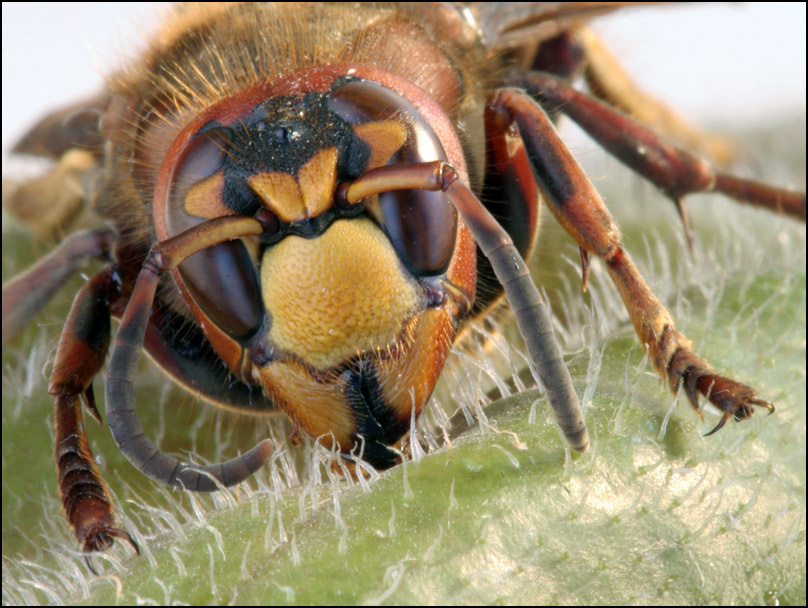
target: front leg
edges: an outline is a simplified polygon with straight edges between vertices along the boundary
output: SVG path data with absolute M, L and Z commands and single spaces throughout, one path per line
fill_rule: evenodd
M 603 259 L 628 311 L 638 335 L 649 350 L 652 361 L 658 372 L 666 377 L 673 391 L 677 391 L 682 382 L 693 407 L 699 412 L 699 394 L 704 396 L 724 413 L 714 432 L 719 429 L 732 417 L 738 420 L 750 417 L 756 405 L 774 410 L 771 404 L 758 398 L 754 389 L 719 375 L 711 365 L 693 350 L 691 342 L 675 328 L 671 315 L 650 289 L 622 247 L 620 230 L 599 195 L 560 138 L 543 110 L 524 91 L 504 88 L 493 95 L 487 110 L 490 118 L 486 123 L 504 131 L 515 124 L 518 128 L 527 150 L 535 178 L 552 213 L 579 245 L 584 259 L 591 253 Z
M 85 553 L 104 550 L 112 544 L 115 538 L 127 540 L 139 554 L 139 548 L 130 535 L 116 526 L 111 496 L 95 462 L 86 434 L 82 413 L 81 401 L 83 396 L 87 409 L 97 421 L 102 422 L 95 404 L 92 383 L 102 366 L 110 343 L 110 302 L 119 285 L 114 267 L 110 267 L 91 278 L 81 289 L 74 300 L 67 322 L 60 338 L 48 391 L 54 396 L 55 424 L 54 447 L 63 513 Z

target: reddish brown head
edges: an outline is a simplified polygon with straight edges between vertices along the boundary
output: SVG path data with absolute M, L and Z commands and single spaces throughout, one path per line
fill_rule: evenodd
M 336 193 L 370 169 L 401 163 L 447 160 L 464 168 L 459 145 L 448 118 L 425 94 L 391 73 L 364 66 L 334 65 L 303 71 L 250 86 L 214 104 L 194 118 L 176 137 L 159 172 L 154 199 L 154 223 L 160 242 L 206 220 L 227 215 L 255 216 L 266 227 L 263 234 L 217 245 L 190 257 L 173 273 L 176 284 L 206 336 L 228 366 L 245 382 L 257 385 L 313 437 L 333 436 L 342 451 L 360 450 L 376 466 L 392 465 L 396 456 L 385 447 L 396 444 L 431 394 L 462 318 L 474 297 L 475 252 L 473 239 L 443 192 L 392 189 L 350 205 Z

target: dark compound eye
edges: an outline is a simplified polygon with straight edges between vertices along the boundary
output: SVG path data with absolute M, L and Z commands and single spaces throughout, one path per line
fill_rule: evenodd
M 232 135 L 229 129 L 217 127 L 202 128 L 186 150 L 173 182 L 174 187 L 189 187 L 214 174 L 222 168 Z
M 248 340 L 260 326 L 264 313 L 257 276 L 254 263 L 242 241 L 232 241 L 211 247 L 192 256 L 180 265 L 180 272 L 186 285 L 202 311 L 222 330 L 236 340 Z
M 417 276 L 431 276 L 445 273 L 449 264 L 455 245 L 457 220 L 456 211 L 442 193 L 427 191 L 396 191 L 381 194 L 379 198 L 385 229 L 400 258 L 411 272 Z
M 169 186 L 166 210 L 166 223 L 170 234 L 175 235 L 198 224 L 202 220 L 221 216 L 229 213 L 222 200 L 222 170 L 230 147 L 231 133 L 229 129 L 215 126 L 209 126 L 202 129 L 187 146 L 176 163 Z
M 185 285 L 201 310 L 223 331 L 236 340 L 248 340 L 262 324 L 264 312 L 255 265 L 242 241 L 232 241 L 217 245 L 196 253 L 180 264 L 179 271 Z M 230 129 L 213 126 L 200 131 L 181 156 L 170 186 L 166 217 L 168 233 L 171 237 L 208 219 L 234 214 L 233 210 L 222 199 L 224 182 L 222 171 L 233 138 Z M 253 197 L 254 193 L 248 192 L 247 197 Z M 245 206 L 252 206 L 252 199 Z
M 432 276 L 444 273 L 450 263 L 455 245 L 457 229 L 457 211 L 442 192 L 412 190 L 387 192 L 379 195 L 379 207 L 382 218 L 375 218 L 382 224 L 402 262 L 415 276 Z M 406 125 L 408 136 L 406 142 L 394 154 L 387 164 L 426 162 L 436 160 L 448 160 L 434 131 L 413 105 L 398 94 L 376 83 L 361 81 L 350 81 L 334 89 L 329 95 L 329 108 L 336 114 L 353 125 L 389 120 L 396 120 Z

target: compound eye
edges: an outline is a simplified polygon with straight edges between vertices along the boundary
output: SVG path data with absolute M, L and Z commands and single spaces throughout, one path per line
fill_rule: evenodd
M 174 175 L 173 185 L 179 187 L 190 187 L 211 176 L 222 169 L 231 136 L 230 129 L 212 126 L 201 128 L 183 154 L 181 163 Z
M 195 254 L 180 264 L 179 272 L 188 291 L 204 314 L 224 332 L 237 341 L 246 341 L 258 330 L 265 316 L 255 264 L 243 242 L 236 240 L 211 247 Z M 222 201 L 224 176 L 222 171 L 230 143 L 230 130 L 222 127 L 204 127 L 189 144 L 181 156 L 172 178 L 166 210 L 166 223 L 169 236 L 174 236 L 209 219 L 235 214 Z
M 455 244 L 457 224 L 456 210 L 441 192 L 421 191 L 394 191 L 379 195 L 379 206 L 382 214 L 384 227 L 400 258 L 411 272 L 417 276 L 432 276 L 445 273 L 451 259 Z
M 371 214 L 385 229 L 400 259 L 414 276 L 432 276 L 445 273 L 454 252 L 457 230 L 457 211 L 442 192 L 413 190 L 387 192 L 379 195 L 377 212 L 373 203 L 368 206 Z M 368 133 L 367 125 L 374 122 L 384 124 L 393 121 L 407 132 L 398 149 L 392 150 L 386 164 L 415 163 L 448 159 L 435 132 L 417 109 L 407 100 L 388 88 L 373 82 L 353 80 L 337 87 L 329 95 L 329 106 L 335 113 L 354 126 L 357 132 Z M 372 157 L 394 137 L 379 136 L 376 142 L 371 138 Z M 375 133 L 387 133 L 383 128 Z
M 254 262 L 242 241 L 233 241 L 214 246 L 193 255 L 180 265 L 179 270 L 188 289 L 203 312 L 221 329 L 237 341 L 244 341 L 253 336 L 260 326 L 264 314 Z

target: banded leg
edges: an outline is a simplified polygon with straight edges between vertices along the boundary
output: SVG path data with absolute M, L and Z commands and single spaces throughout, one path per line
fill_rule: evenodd
M 118 282 L 113 268 L 108 268 L 92 277 L 77 294 L 58 345 L 49 391 L 54 396 L 55 422 L 54 446 L 63 512 L 85 553 L 104 550 L 110 546 L 115 538 L 126 539 L 139 554 L 139 547 L 128 533 L 115 526 L 114 510 L 108 489 L 97 467 L 88 442 L 82 417 L 81 400 L 82 395 L 89 412 L 100 424 L 101 420 L 95 404 L 92 382 L 102 366 L 110 342 L 110 294 L 114 293 Z M 87 566 L 95 572 L 88 559 Z
M 571 378 L 552 330 L 550 312 L 540 296 L 527 267 L 511 238 L 469 188 L 458 179 L 454 170 L 446 163 L 437 161 L 428 163 L 391 165 L 366 172 L 351 184 L 342 194 L 351 205 L 373 194 L 401 189 L 444 190 L 468 226 L 481 249 L 490 262 L 497 278 L 503 286 L 508 303 L 515 315 L 520 332 L 527 345 L 531 361 L 543 384 L 558 424 L 571 447 L 582 454 L 589 448 L 589 438 L 578 399 L 573 387 Z
M 272 451 L 272 441 L 263 440 L 245 454 L 222 463 L 200 466 L 183 463 L 160 451 L 145 435 L 136 413 L 133 382 L 150 317 L 156 289 L 162 273 L 175 267 L 190 255 L 218 243 L 243 236 L 262 233 L 263 227 L 257 220 L 243 217 L 228 217 L 205 222 L 153 247 L 141 270 L 114 341 L 106 382 L 106 411 L 109 427 L 118 446 L 131 463 L 153 480 L 174 487 L 196 491 L 213 491 L 239 483 L 251 475 L 267 461 Z
M 723 414 L 721 421 L 712 432 L 718 431 L 731 417 L 739 420 L 749 417 L 757 405 L 773 411 L 773 405 L 757 397 L 754 389 L 719 375 L 710 364 L 695 353 L 689 340 L 676 330 L 671 315 L 652 292 L 622 247 L 619 228 L 581 168 L 564 145 L 544 111 L 523 90 L 503 89 L 493 95 L 487 111 L 500 117 L 500 129 L 508 129 L 513 122 L 517 125 L 528 152 L 536 180 L 552 213 L 585 253 L 599 255 L 606 263 L 611 277 L 619 291 L 641 341 L 649 347 L 651 359 L 658 372 L 667 378 L 674 393 L 682 382 L 693 407 L 699 411 L 699 393 L 709 399 Z

